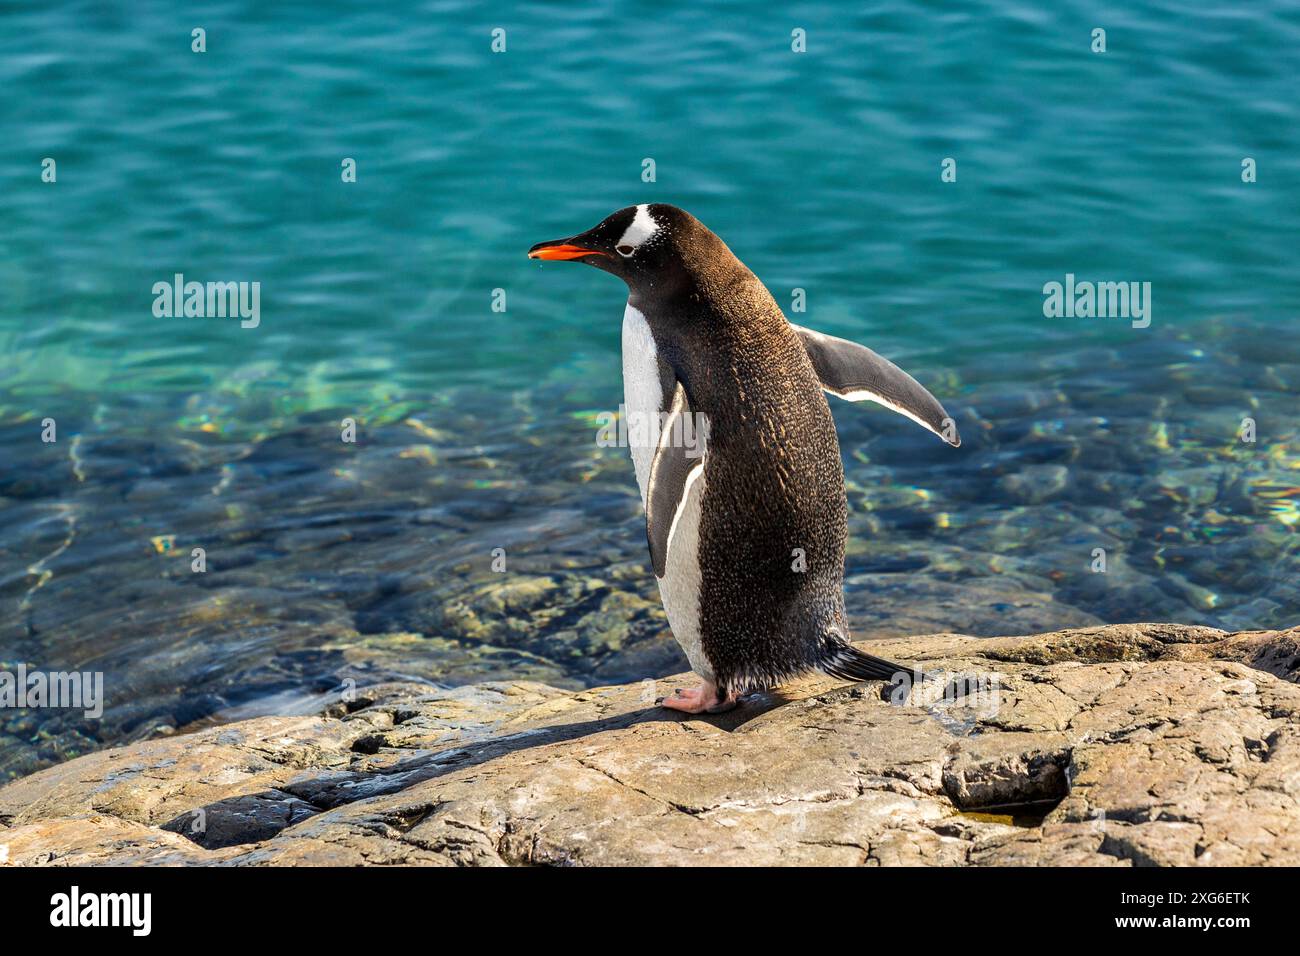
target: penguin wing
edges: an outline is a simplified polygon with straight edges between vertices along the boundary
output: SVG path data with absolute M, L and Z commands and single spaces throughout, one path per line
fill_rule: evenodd
M 670 541 L 692 485 L 703 473 L 705 429 L 698 430 L 690 417 L 689 404 L 684 387 L 677 382 L 652 462 L 645 497 L 648 542 L 656 577 L 664 578 Z
M 824 390 L 848 401 L 872 401 L 903 415 L 923 426 L 954 447 L 959 447 L 961 443 L 955 424 L 935 397 L 907 373 L 870 349 L 855 343 L 798 326 L 792 326 L 800 336 Z

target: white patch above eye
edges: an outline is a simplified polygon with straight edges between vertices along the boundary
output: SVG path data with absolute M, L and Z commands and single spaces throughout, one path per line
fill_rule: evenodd
M 639 204 L 637 208 L 636 215 L 616 245 L 616 251 L 625 256 L 630 256 L 636 249 L 653 236 L 659 229 L 658 224 L 648 212 L 648 204 Z M 623 252 L 626 247 L 629 251 Z

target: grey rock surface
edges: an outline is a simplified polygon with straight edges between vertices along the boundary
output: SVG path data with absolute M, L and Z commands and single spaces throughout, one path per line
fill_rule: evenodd
M 753 698 L 729 714 L 699 719 L 662 711 L 654 702 L 674 685 L 664 681 L 567 691 L 532 682 L 495 682 L 439 691 L 418 683 L 379 684 L 317 716 L 263 717 L 94 753 L 22 778 L 0 789 L 0 855 L 9 865 L 140 864 L 227 865 L 350 864 L 473 865 L 729 864 L 928 865 L 1247 865 L 1300 863 L 1300 630 L 1235 632 L 1166 624 L 1130 624 L 993 640 L 942 634 L 874 642 L 873 653 L 966 677 L 963 696 L 941 696 L 945 683 L 924 683 L 905 696 L 878 682 L 852 686 L 817 677 Z

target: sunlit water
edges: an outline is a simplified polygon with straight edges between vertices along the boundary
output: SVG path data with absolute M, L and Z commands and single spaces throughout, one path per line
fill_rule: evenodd
M 1245 629 L 1300 621 L 1299 277 L 1293 261 L 1300 200 L 1300 20 L 1280 1 L 1199 14 L 1176 4 L 971 4 L 812 5 L 787 14 L 681 4 L 339 6 L 312 4 L 54 4 L 0 13 L 0 669 L 100 670 L 108 700 L 102 721 L 59 710 L 0 710 L 0 773 L 18 774 L 89 749 L 216 717 L 308 708 L 346 681 L 404 677 L 446 684 L 518 676 L 574 686 L 668 674 L 684 667 L 657 603 L 631 467 L 624 451 L 596 445 L 597 415 L 618 406 L 621 283 L 586 268 L 526 261 L 529 244 L 574 233 L 632 201 L 674 201 L 710 224 L 788 307 L 796 287 L 807 291 L 800 323 L 865 342 L 903 365 L 943 399 L 966 439 L 959 452 L 875 406 L 837 406 L 851 505 L 848 605 L 859 636 L 946 629 L 987 635 L 1148 618 Z M 260 282 L 260 325 L 219 318 L 156 318 L 152 287 L 179 272 L 195 280 Z M 1043 284 L 1078 279 L 1151 282 L 1151 322 L 1043 316 Z M 344 417 L 360 425 L 355 445 L 339 440 Z M 207 30 L 207 53 L 190 52 L 193 28 Z M 1107 53 L 1091 52 L 1093 28 L 1107 29 Z M 206 550 L 207 573 L 191 571 L 193 548 Z M 807 53 L 791 52 L 793 29 L 806 30 Z M 957 160 L 957 182 L 940 180 L 945 157 Z M 45 418 L 57 421 L 57 442 L 40 441 Z M 43 158 L 56 160 L 57 182 L 42 182 Z M 356 159 L 357 182 L 342 182 L 343 159 Z M 506 29 L 506 52 L 491 52 L 495 27 Z M 1257 182 L 1242 182 L 1244 158 L 1256 160 Z M 1256 421 L 1257 441 L 1240 440 L 1244 418 Z

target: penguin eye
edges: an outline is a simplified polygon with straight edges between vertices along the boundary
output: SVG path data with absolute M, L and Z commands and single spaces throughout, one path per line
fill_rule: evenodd
M 615 247 L 617 252 L 624 257 L 629 257 L 635 252 L 635 247 L 625 244 L 621 244 Z

